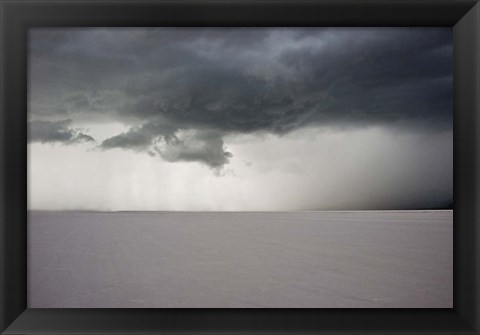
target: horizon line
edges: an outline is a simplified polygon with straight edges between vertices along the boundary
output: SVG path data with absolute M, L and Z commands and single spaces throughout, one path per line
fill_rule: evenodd
M 186 214 L 193 213 L 200 213 L 204 214 L 213 213 L 306 213 L 329 212 L 399 212 L 422 211 L 453 211 L 453 208 L 437 209 L 425 208 L 427 209 L 402 209 L 394 210 L 396 209 L 363 210 L 294 210 L 290 211 L 286 210 L 276 211 L 258 210 L 244 211 L 234 210 L 206 211 L 196 210 L 192 211 L 178 210 L 105 210 L 83 209 L 27 209 L 27 212 L 33 211 L 54 212 L 87 212 L 110 213 L 130 213 L 141 212 L 164 213 L 182 213 Z

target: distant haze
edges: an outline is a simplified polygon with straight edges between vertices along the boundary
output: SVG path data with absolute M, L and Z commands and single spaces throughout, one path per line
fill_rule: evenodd
M 453 181 L 452 28 L 36 28 L 29 31 L 29 208 L 53 210 L 106 210 L 261 211 L 415 209 L 452 207 L 453 199 Z

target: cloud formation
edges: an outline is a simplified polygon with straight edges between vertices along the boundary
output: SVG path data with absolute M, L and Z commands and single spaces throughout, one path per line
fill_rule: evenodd
M 105 140 L 100 144 L 99 148 L 104 150 L 118 148 L 129 149 L 139 151 L 146 151 L 153 156 L 157 155 L 169 162 L 176 162 L 180 161 L 191 162 L 200 162 L 212 168 L 219 168 L 228 163 L 232 154 L 226 150 L 225 146 L 220 134 L 214 131 L 202 130 L 194 130 L 184 131 L 167 127 L 160 124 L 149 123 L 141 127 L 133 127 L 128 131 L 109 138 Z
M 87 134 L 83 133 L 79 130 L 70 128 L 72 121 L 71 119 L 54 122 L 44 121 L 33 121 L 29 122 L 29 141 L 32 142 L 48 143 L 57 142 L 64 144 L 70 144 L 95 141 L 94 138 Z
M 280 136 L 304 127 L 358 128 L 378 125 L 393 128 L 398 131 L 438 132 L 452 129 L 452 30 L 448 28 L 129 28 L 45 29 L 34 29 L 30 35 L 31 87 L 30 93 L 32 118 L 51 121 L 68 118 L 81 122 L 92 120 L 98 122 L 121 121 L 131 129 L 106 139 L 99 146 L 103 149 L 119 148 L 149 152 L 169 161 L 194 161 L 216 168 L 227 164 L 232 154 L 224 148 L 223 137 L 230 134 L 272 133 Z

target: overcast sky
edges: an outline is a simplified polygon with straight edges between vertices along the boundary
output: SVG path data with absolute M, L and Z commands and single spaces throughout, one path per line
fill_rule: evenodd
M 434 208 L 448 206 L 453 200 L 453 177 L 452 30 L 448 28 L 105 28 L 43 28 L 29 30 L 29 209 L 152 210 L 350 210 Z

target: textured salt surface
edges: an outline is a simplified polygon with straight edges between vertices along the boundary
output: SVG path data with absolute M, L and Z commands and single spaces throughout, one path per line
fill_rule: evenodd
M 453 228 L 452 211 L 408 212 L 342 212 L 256 213 L 171 213 L 151 212 L 107 213 L 71 212 L 29 212 L 28 277 L 28 306 L 33 308 L 68 307 L 150 307 L 154 308 L 195 307 L 314 307 L 336 308 L 387 307 L 452 307 Z

